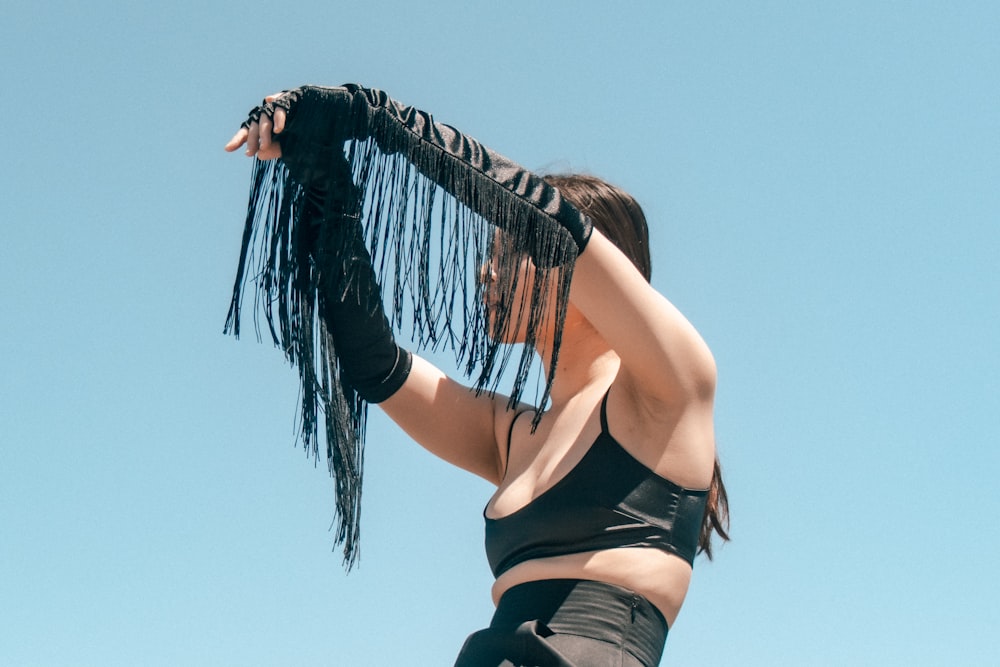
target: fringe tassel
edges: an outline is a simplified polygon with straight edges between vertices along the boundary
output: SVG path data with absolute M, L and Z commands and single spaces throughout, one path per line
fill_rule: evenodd
M 577 244 L 555 219 L 557 203 L 539 197 L 524 171 L 426 115 L 394 103 L 379 92 L 347 86 L 351 102 L 337 113 L 329 104 L 309 104 L 309 90 L 341 92 L 345 89 L 306 89 L 281 139 L 286 162 L 255 162 L 235 288 L 224 331 L 239 337 L 241 304 L 248 280 L 256 284 L 255 312 L 263 314 L 273 341 L 299 373 L 301 384 L 301 437 L 306 451 L 319 458 L 319 412 L 324 415 L 327 462 L 336 493 L 335 540 L 343 545 L 344 565 L 350 571 L 359 556 L 359 529 L 366 405 L 340 373 L 336 349 L 318 308 L 321 274 L 340 268 L 317 266 L 311 254 L 315 233 L 306 215 L 308 193 L 303 181 L 344 179 L 348 171 L 359 198 L 363 229 L 393 329 L 407 329 L 416 349 L 450 350 L 466 376 L 475 376 L 474 391 L 494 393 L 512 364 L 514 377 L 508 406 L 515 407 L 527 386 L 536 345 L 550 343 L 547 380 L 535 376 L 535 402 L 540 408 L 547 402 L 558 356 Z M 499 278 L 491 330 L 484 300 L 486 288 L 478 278 L 482 267 L 491 259 Z M 528 332 L 520 354 L 515 360 L 513 346 L 502 343 L 504 332 L 523 328 Z M 319 139 L 333 127 L 352 128 L 353 136 Z M 531 275 L 521 270 L 526 252 L 536 261 Z M 525 281 L 530 286 L 517 304 L 512 297 Z M 496 247 L 494 233 L 500 227 L 503 241 Z
M 300 430 L 303 447 L 315 460 L 319 460 L 319 414 L 323 412 L 327 467 L 335 482 L 334 543 L 343 545 L 344 565 L 349 570 L 356 563 L 359 553 L 359 529 L 366 405 L 340 377 L 335 344 L 318 312 L 318 290 L 321 277 L 310 256 L 314 233 L 311 223 L 303 217 L 307 209 L 306 190 L 289 178 L 287 170 L 282 163 L 255 161 L 251 190 L 234 292 L 224 331 L 238 337 L 241 332 L 241 306 L 248 279 L 255 284 L 255 312 L 263 313 L 274 345 L 282 349 L 288 362 L 298 369 L 300 380 Z M 262 339 L 259 320 L 255 318 L 257 339 Z

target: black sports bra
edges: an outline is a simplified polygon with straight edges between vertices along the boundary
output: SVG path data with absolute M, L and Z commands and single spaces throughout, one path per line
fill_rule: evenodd
M 610 435 L 607 423 L 605 395 L 601 405 L 601 433 L 577 465 L 553 486 L 512 514 L 496 519 L 487 518 L 484 508 L 486 553 L 491 569 L 496 577 L 520 563 L 534 559 L 622 547 L 646 547 L 660 549 L 679 556 L 691 564 L 697 552 L 698 542 L 709 491 L 684 488 L 658 475 L 633 457 Z

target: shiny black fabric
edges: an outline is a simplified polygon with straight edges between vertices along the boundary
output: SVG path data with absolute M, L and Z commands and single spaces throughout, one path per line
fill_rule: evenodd
M 652 667 L 659 664 L 668 632 L 667 624 L 657 609 L 645 598 L 627 589 L 602 582 L 578 580 L 543 580 L 514 586 L 502 596 L 489 627 L 468 636 L 454 667 L 502 667 L 525 666 L 552 667 Z
M 578 464 L 552 487 L 514 513 L 498 519 L 485 518 L 485 541 L 488 560 L 495 576 L 499 576 L 519 563 L 534 559 L 590 551 L 626 547 L 645 547 L 661 549 L 679 556 L 692 564 L 695 557 L 707 500 L 708 491 L 687 489 L 659 476 L 629 454 L 608 432 L 605 397 L 601 405 L 601 433 Z

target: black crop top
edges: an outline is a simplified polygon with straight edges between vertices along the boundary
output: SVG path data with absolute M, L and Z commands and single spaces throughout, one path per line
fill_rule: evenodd
M 601 405 L 601 433 L 577 465 L 553 486 L 512 514 L 496 519 L 485 517 L 485 543 L 488 561 L 496 578 L 519 563 L 534 559 L 621 547 L 646 547 L 659 549 L 679 556 L 691 564 L 696 554 L 708 491 L 684 488 L 658 475 L 633 457 L 610 435 L 607 424 L 605 395 Z

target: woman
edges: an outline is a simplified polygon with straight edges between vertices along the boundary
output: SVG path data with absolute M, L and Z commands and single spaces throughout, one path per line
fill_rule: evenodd
M 376 91 L 348 86 L 336 89 L 303 88 L 268 97 L 225 147 L 265 160 L 283 158 L 292 182 L 302 185 L 298 208 L 316 231 L 308 242 L 312 265 L 340 277 L 317 279 L 318 308 L 337 348 L 342 375 L 364 400 L 375 402 L 415 440 L 442 459 L 495 483 L 497 490 L 485 509 L 487 553 L 496 578 L 492 593 L 498 609 L 489 628 L 470 635 L 456 665 L 654 665 L 659 663 L 667 633 L 683 603 L 698 550 L 711 555 L 711 531 L 727 539 L 728 506 L 715 455 L 713 428 L 714 361 L 705 343 L 684 316 L 649 284 L 648 232 L 642 210 L 627 193 L 588 176 L 549 176 L 543 182 L 453 129 Z M 492 343 L 526 343 L 542 358 L 547 377 L 540 410 L 489 392 L 472 391 L 394 343 L 358 217 L 366 200 L 351 181 L 368 172 L 343 158 L 342 142 L 370 138 L 385 154 L 400 153 L 415 169 L 496 226 L 478 281 Z M 538 238 L 542 227 L 555 229 L 555 237 L 571 239 L 569 254 Z

